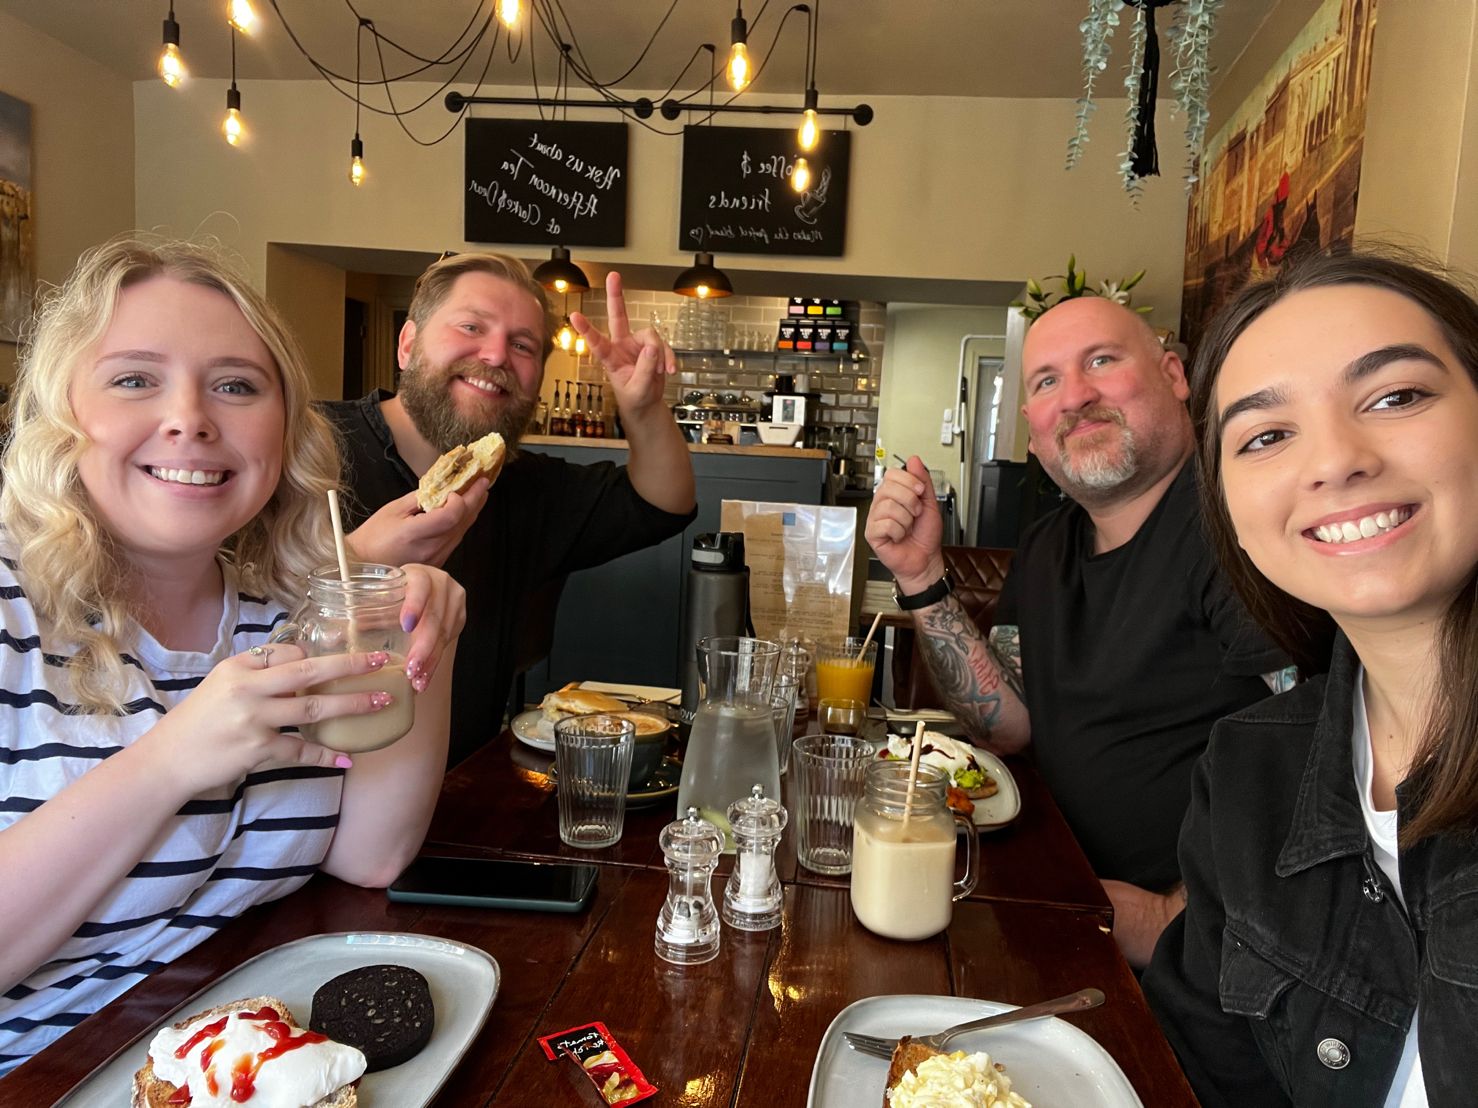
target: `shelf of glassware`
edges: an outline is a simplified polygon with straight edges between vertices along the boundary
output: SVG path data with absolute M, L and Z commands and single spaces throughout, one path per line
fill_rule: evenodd
M 769 349 L 721 348 L 700 348 L 674 347 L 673 352 L 679 357 L 700 357 L 765 360 L 774 362 L 785 361 L 862 362 L 868 359 L 867 352 L 856 348 L 844 351 L 804 351 Z

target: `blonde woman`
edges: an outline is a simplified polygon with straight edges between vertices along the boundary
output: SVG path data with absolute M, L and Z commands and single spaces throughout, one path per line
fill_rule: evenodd
M 12 406 L 13 433 L 0 464 L 0 943 L 0 1074 L 248 907 L 293 891 L 318 869 L 365 886 L 389 883 L 419 847 L 437 795 L 446 752 L 450 661 L 463 620 L 463 591 L 441 571 L 412 565 L 402 619 L 414 631 L 406 665 L 418 696 L 415 727 L 400 743 L 351 759 L 301 739 L 293 728 L 309 720 L 375 712 L 389 705 L 389 693 L 298 696 L 309 686 L 384 666 L 384 653 L 308 659 L 297 646 L 262 646 L 302 594 L 307 572 L 333 557 L 323 496 L 339 479 L 332 431 L 310 407 L 307 377 L 290 337 L 265 300 L 212 253 L 184 244 L 120 240 L 91 251 L 45 305 L 23 359 Z

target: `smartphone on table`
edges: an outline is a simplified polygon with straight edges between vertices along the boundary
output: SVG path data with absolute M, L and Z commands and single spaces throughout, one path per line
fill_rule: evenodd
M 573 913 L 587 907 L 595 891 L 598 867 L 587 863 L 549 863 L 506 859 L 439 856 L 422 856 L 415 859 L 386 891 L 391 901 Z

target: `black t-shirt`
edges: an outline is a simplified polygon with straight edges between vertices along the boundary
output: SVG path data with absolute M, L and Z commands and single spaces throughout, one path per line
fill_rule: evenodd
M 1039 768 L 1098 876 L 1161 890 L 1179 880 L 1176 850 L 1179 829 L 1189 801 L 1191 773 L 1215 721 L 1271 694 L 1260 674 L 1281 670 L 1289 662 L 1258 630 L 1218 569 L 1204 537 L 1192 465 L 1186 464 L 1131 541 L 1108 552 L 1093 554 L 1093 522 L 1082 507 L 1068 503 L 1028 529 L 1002 591 L 996 614 L 997 625 L 1017 625 L 1032 745 Z
M 581 466 L 537 453 L 517 452 L 504 467 L 478 517 L 445 564 L 446 571 L 467 589 L 467 623 L 459 641 L 454 671 L 450 764 L 455 764 L 498 733 L 511 685 L 521 612 L 541 588 L 573 572 L 653 544 L 681 531 L 696 513 L 671 514 L 646 502 L 632 486 L 625 468 L 608 462 Z M 392 394 L 380 390 L 360 400 L 329 402 L 320 406 L 338 429 L 345 467 L 345 526 L 352 529 L 385 504 L 417 488 L 418 479 L 399 454 L 379 406 Z

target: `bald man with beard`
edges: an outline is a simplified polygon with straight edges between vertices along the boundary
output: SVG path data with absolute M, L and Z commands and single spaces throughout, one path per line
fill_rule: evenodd
M 663 399 L 663 379 L 677 369 L 672 350 L 655 330 L 631 331 L 619 274 L 609 274 L 606 290 L 610 335 L 601 334 L 578 312 L 571 320 L 607 373 L 629 445 L 628 463 L 583 465 L 515 449 L 537 404 L 557 321 L 541 287 L 518 259 L 492 253 L 466 253 L 440 259 L 420 277 L 397 345 L 401 391 L 323 405 L 340 434 L 350 498 L 346 508 L 349 544 L 358 559 L 395 565 L 416 562 L 444 567 L 467 591 L 467 625 L 460 642 L 453 680 L 451 763 L 456 763 L 498 732 L 512 681 L 517 638 L 525 605 L 567 574 L 657 543 L 681 531 L 696 515 L 695 484 L 686 442 Z M 430 512 L 422 512 L 415 497 L 419 479 L 443 452 L 494 431 L 502 433 L 511 453 L 494 486 L 483 478 Z
M 1070 500 L 1026 531 L 997 605 L 996 627 L 979 629 L 948 590 L 941 550 L 942 524 L 927 472 L 918 457 L 885 475 L 869 514 L 865 536 L 896 581 L 934 681 L 973 742 L 1004 755 L 1030 750 L 1115 908 L 1115 937 L 1132 965 L 1145 966 L 1161 931 L 1182 905 L 1176 849 L 1179 828 L 1189 801 L 1191 771 L 1216 720 L 1268 695 L 1290 679 L 1283 656 L 1258 632 L 1220 573 L 1203 537 L 1196 493 L 1185 367 L 1136 313 L 1106 298 L 1083 297 L 1062 302 L 1041 315 L 1028 331 L 1023 354 L 1024 413 L 1030 429 L 1029 448 Z

